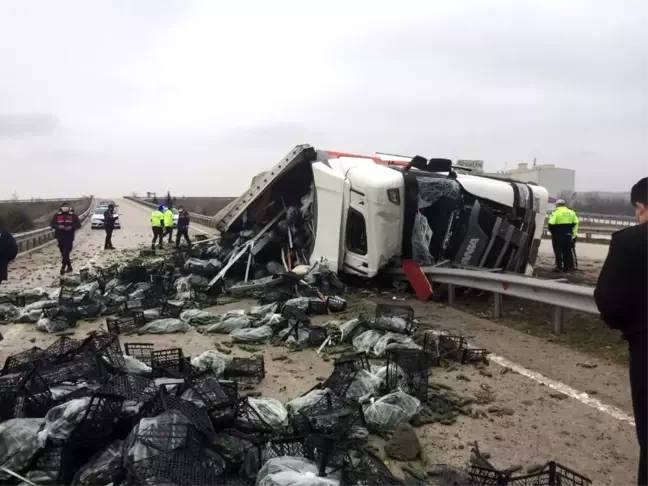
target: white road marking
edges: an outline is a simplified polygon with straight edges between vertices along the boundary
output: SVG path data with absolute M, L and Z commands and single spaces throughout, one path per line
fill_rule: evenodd
M 517 373 L 536 382 L 544 385 L 552 389 L 577 400 L 582 403 L 621 421 L 626 422 L 635 427 L 635 422 L 633 418 L 617 407 L 608 405 L 584 392 L 581 392 L 561 382 L 554 380 L 534 371 L 530 370 L 507 359 L 494 354 L 489 354 L 488 358 L 490 362 L 493 362 L 503 367 L 508 368 Z M 439 335 L 446 333 L 437 331 L 431 331 L 432 334 Z
M 614 406 L 608 405 L 584 392 L 581 392 L 563 383 L 549 378 L 539 373 L 527 369 L 522 366 L 512 362 L 506 358 L 491 354 L 489 360 L 503 367 L 506 367 L 517 373 L 563 394 L 575 399 L 584 404 L 600 411 L 616 419 L 627 423 L 635 427 L 635 422 L 633 418 L 620 409 Z

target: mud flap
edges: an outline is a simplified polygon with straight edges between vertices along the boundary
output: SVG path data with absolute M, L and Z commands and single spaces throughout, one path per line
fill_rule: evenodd
M 424 301 L 429 301 L 434 292 L 431 284 L 424 272 L 422 267 L 417 264 L 414 260 L 403 260 L 403 270 L 411 286 L 414 290 L 418 299 Z

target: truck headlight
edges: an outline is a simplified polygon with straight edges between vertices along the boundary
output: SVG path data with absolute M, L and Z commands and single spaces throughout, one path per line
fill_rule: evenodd
M 397 205 L 400 205 L 400 190 L 398 189 L 387 189 L 387 194 L 389 201 Z

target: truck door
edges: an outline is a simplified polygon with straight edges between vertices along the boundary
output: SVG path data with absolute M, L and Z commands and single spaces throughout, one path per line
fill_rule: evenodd
M 368 215 L 368 204 L 365 193 L 359 188 L 351 187 L 349 197 L 349 205 L 346 217 L 344 245 L 346 250 L 344 262 L 344 270 L 348 273 L 353 273 L 364 276 L 371 276 L 369 267 L 370 255 L 370 243 L 367 237 L 368 233 L 368 224 L 371 224 Z
M 309 260 L 312 266 L 323 258 L 327 260 L 330 269 L 336 272 L 342 271 L 344 249 L 342 235 L 345 214 L 343 213 L 345 188 L 348 184 L 343 174 L 332 169 L 322 162 L 314 162 L 312 166 L 316 198 L 315 213 L 316 217 L 315 234 L 315 244 Z

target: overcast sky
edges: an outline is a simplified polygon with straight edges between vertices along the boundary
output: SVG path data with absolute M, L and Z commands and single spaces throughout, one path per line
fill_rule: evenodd
M 296 144 L 308 143 L 320 148 L 485 160 L 486 168 L 493 171 L 531 160 L 576 169 L 577 190 L 625 191 L 648 170 L 648 2 L 641 0 L 498 1 L 440 0 L 385 2 L 358 0 L 299 1 L 133 0 L 0 0 L 0 198 L 57 197 L 92 193 L 107 196 L 170 190 L 177 195 L 212 196 L 239 195 L 255 173 L 273 164 Z

